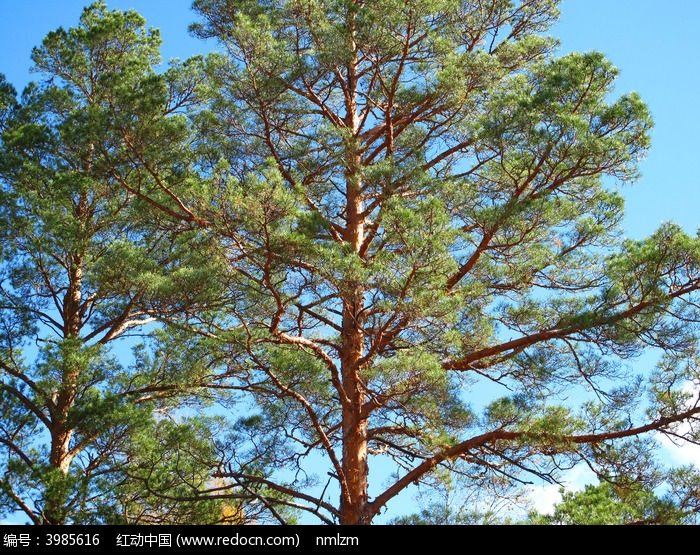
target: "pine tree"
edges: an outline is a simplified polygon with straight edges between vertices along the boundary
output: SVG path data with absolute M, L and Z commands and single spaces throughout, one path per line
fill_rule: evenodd
M 637 163 L 649 147 L 650 114 L 637 94 L 612 95 L 617 69 L 598 52 L 556 55 L 556 41 L 545 34 L 558 15 L 557 1 L 351 0 L 198 0 L 193 4 L 201 19 L 192 29 L 201 37 L 218 39 L 223 53 L 209 59 L 210 107 L 194 117 L 202 149 L 200 166 L 219 193 L 215 211 L 201 218 L 228 252 L 230 293 L 224 311 L 200 319 L 199 330 L 219 339 L 228 358 L 223 376 L 258 408 L 247 456 L 239 443 L 222 462 L 216 475 L 267 490 L 259 498 L 270 507 L 293 503 L 327 522 L 370 524 L 398 494 L 444 468 L 463 477 L 473 491 L 507 488 L 531 476 L 550 477 L 558 467 L 585 459 L 592 466 L 603 464 L 610 449 L 652 430 L 671 433 L 700 411 L 697 398 L 683 393 L 682 386 L 695 375 L 693 325 L 698 321 L 694 301 L 699 284 L 699 241 L 670 223 L 642 242 L 619 239 L 623 202 L 615 187 L 637 178 Z M 632 373 L 625 362 L 648 347 L 663 348 L 666 357 L 658 369 Z M 274 462 L 264 473 L 244 471 L 265 439 L 264 455 Z M 321 456 L 327 465 L 329 480 L 318 475 L 315 490 L 306 475 Z
M 11 87 L 2 80 L 0 177 L 2 184 L 0 295 L 0 446 L 0 512 L 22 511 L 34 524 L 53 524 L 140 520 L 116 509 L 123 505 L 117 492 L 127 481 L 134 443 L 164 427 L 152 418 L 152 411 L 198 379 L 192 368 L 187 376 L 169 371 L 167 357 L 137 356 L 131 364 L 124 355 L 130 345 L 117 340 L 152 329 L 154 309 L 162 313 L 186 307 L 204 289 L 197 285 L 212 263 L 198 231 L 153 220 L 132 191 L 151 191 L 159 187 L 149 170 L 157 151 L 160 176 L 169 171 L 170 185 L 187 178 L 180 166 L 186 153 L 188 132 L 182 116 L 173 115 L 193 101 L 184 76 L 190 74 L 184 65 L 159 76 L 153 67 L 160 62 L 158 32 L 146 30 L 144 20 L 134 12 L 108 11 L 104 2 L 85 8 L 78 27 L 52 32 L 33 53 L 34 66 L 44 79 L 27 87 L 19 101 Z M 140 446 L 141 462 L 149 457 L 143 440 Z M 170 487 L 182 494 L 182 485 L 171 479 Z M 208 479 L 208 474 L 200 474 L 200 486 Z M 189 480 L 195 482 L 196 472 L 191 469 Z

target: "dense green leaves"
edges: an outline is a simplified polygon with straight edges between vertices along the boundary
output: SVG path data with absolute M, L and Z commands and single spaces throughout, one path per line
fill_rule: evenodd
M 153 430 L 152 412 L 159 397 L 172 397 L 186 387 L 164 375 L 157 382 L 147 367 L 126 365 L 126 345 L 115 341 L 152 325 L 154 307 L 165 313 L 182 312 L 211 294 L 203 276 L 210 275 L 217 263 L 202 233 L 154 220 L 135 194 L 143 186 L 157 187 L 149 173 L 155 156 L 164 173 L 181 176 L 184 160 L 173 147 L 170 159 L 161 154 L 172 145 L 179 145 L 181 156 L 188 132 L 181 117 L 169 114 L 185 105 L 173 106 L 170 92 L 180 85 L 156 74 L 151 66 L 158 62 L 159 33 L 146 30 L 143 19 L 134 12 L 109 11 L 101 2 L 85 9 L 79 27 L 50 33 L 33 55 L 36 69 L 45 79 L 28 87 L 19 102 L 14 101 L 9 87 L 2 83 L 2 147 L 0 165 L 3 197 L 0 284 L 0 363 L 2 370 L 2 500 L 2 512 L 22 510 L 33 523 L 99 522 L 107 518 L 102 512 L 115 498 L 115 489 L 100 490 L 101 479 L 117 484 L 124 477 L 132 434 Z M 133 389 L 133 374 L 140 374 L 140 389 Z M 189 383 L 198 379 L 194 374 L 183 380 Z
M 602 525 L 654 524 L 663 525 L 683 524 L 687 515 L 670 500 L 658 498 L 654 493 L 604 483 L 597 486 L 586 486 L 584 491 L 574 493 L 565 492 L 561 503 L 556 506 L 552 515 L 531 516 L 531 522 L 535 524 Z

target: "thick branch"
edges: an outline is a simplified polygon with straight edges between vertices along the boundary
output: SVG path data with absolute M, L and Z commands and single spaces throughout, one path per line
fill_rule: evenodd
M 665 300 L 673 299 L 697 290 L 700 286 L 700 281 L 694 281 L 676 290 L 663 299 L 656 298 L 652 300 L 641 302 L 623 311 L 614 314 L 601 317 L 591 323 L 552 328 L 528 335 L 490 347 L 475 351 L 456 361 L 446 362 L 443 367 L 449 370 L 469 370 L 473 368 L 484 367 L 486 364 L 474 364 L 490 357 L 508 352 L 519 352 L 528 347 L 541 342 L 556 339 L 567 338 L 576 333 L 586 330 L 612 324 L 627 319 L 640 313 L 644 310 L 655 306 Z
M 232 478 L 238 480 L 243 480 L 264 485 L 277 492 L 287 495 L 297 499 L 302 499 L 323 508 L 335 516 L 339 516 L 339 512 L 336 508 L 320 499 L 315 498 L 309 495 L 293 489 L 276 483 L 263 477 L 240 473 L 220 471 L 214 473 L 214 478 Z
M 28 468 L 34 468 L 34 463 L 24 451 L 17 446 L 14 442 L 0 437 L 0 444 L 6 445 L 10 449 L 24 461 Z
M 6 494 L 10 496 L 13 500 L 20 508 L 31 520 L 35 525 L 39 525 L 42 523 L 40 518 L 18 495 L 13 491 L 11 487 L 5 480 L 0 481 L 0 487 Z
M 0 387 L 6 390 L 13 395 L 33 414 L 48 428 L 51 429 L 51 421 L 44 413 L 39 406 L 17 389 L 7 384 L 1 384 Z
M 377 497 L 369 504 L 372 517 L 376 515 L 385 504 L 411 484 L 417 481 L 444 461 L 454 459 L 466 454 L 473 449 L 500 441 L 515 441 L 527 438 L 535 441 L 542 440 L 550 441 L 554 439 L 564 444 L 594 444 L 641 435 L 653 431 L 661 431 L 672 424 L 687 420 L 700 413 L 700 407 L 694 407 L 682 413 L 657 419 L 647 424 L 632 428 L 608 432 L 567 436 L 550 436 L 546 434 L 534 434 L 524 431 L 509 431 L 501 429 L 485 433 L 460 443 L 427 459 L 410 471 Z

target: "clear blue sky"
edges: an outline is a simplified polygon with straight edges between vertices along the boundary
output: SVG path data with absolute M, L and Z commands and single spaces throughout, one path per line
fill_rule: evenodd
M 700 159 L 698 133 L 700 129 L 700 34 L 697 28 L 700 17 L 700 0 L 564 0 L 561 5 L 562 17 L 552 33 L 561 39 L 562 52 L 596 50 L 603 51 L 621 71 L 617 92 L 637 91 L 650 106 L 655 122 L 652 151 L 641 166 L 643 177 L 636 185 L 622 189 L 627 201 L 625 226 L 629 235 L 639 238 L 652 232 L 661 221 L 674 220 L 693 234 L 700 225 L 700 175 L 696 167 Z M 20 90 L 29 79 L 30 55 L 32 47 L 39 44 L 46 33 L 60 26 L 68 27 L 76 24 L 86 0 L 0 0 L 0 71 Z M 164 58 L 185 57 L 205 50 L 209 46 L 188 35 L 187 27 L 195 18 L 190 10 L 191 0 L 108 0 L 109 7 L 123 9 L 134 8 L 146 18 L 149 25 L 162 29 Z
M 698 169 L 700 142 L 700 34 L 697 27 L 700 20 L 700 2 L 696 0 L 566 0 L 561 4 L 562 18 L 553 33 L 560 38 L 563 51 L 583 51 L 595 49 L 603 52 L 620 69 L 617 92 L 637 91 L 650 107 L 655 123 L 649 156 L 641 164 L 642 178 L 632 187 L 622 189 L 626 199 L 626 231 L 636 238 L 648 235 L 663 221 L 674 220 L 692 234 L 700 227 L 700 173 Z

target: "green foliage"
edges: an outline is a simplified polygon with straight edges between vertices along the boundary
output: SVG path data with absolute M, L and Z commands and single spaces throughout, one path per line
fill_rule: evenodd
M 587 485 L 583 491 L 573 492 L 561 491 L 563 498 L 555 507 L 552 515 L 531 515 L 528 524 L 584 525 L 618 525 L 641 524 L 672 525 L 685 523 L 688 515 L 669 499 L 657 497 L 653 492 L 638 489 L 634 486 L 627 487 L 604 482 L 596 486 Z
M 159 397 L 175 398 L 200 378 L 151 374 L 137 364 L 130 368 L 114 341 L 152 324 L 154 311 L 178 314 L 213 297 L 210 277 L 216 270 L 218 257 L 201 231 L 154 219 L 137 195 L 139 190 L 160 189 L 158 179 L 176 176 L 172 183 L 191 182 L 192 173 L 187 171 L 188 131 L 182 116 L 170 115 L 192 102 L 181 87 L 188 83 L 187 71 L 196 79 L 195 63 L 184 64 L 165 75 L 156 74 L 152 66 L 160 62 L 158 32 L 145 29 L 145 21 L 135 12 L 110 11 L 100 1 L 85 9 L 77 27 L 50 33 L 33 54 L 34 68 L 44 79 L 28 86 L 18 102 L 6 82 L 0 83 L 0 174 L 3 203 L 0 225 L 0 323 L 0 358 L 2 399 L 0 513 L 22 510 L 33 523 L 88 523 L 105 521 L 104 510 L 117 500 L 132 454 L 128 451 L 133 436 L 154 428 L 152 412 Z M 153 163 L 163 171 L 157 180 L 150 171 Z
M 208 421 L 198 418 L 188 418 L 179 423 L 166 420 L 152 423 L 131 435 L 127 450 L 128 454 L 121 472 L 108 477 L 101 486 L 105 490 L 113 492 L 114 498 L 109 502 L 103 500 L 99 509 L 102 521 L 107 524 L 244 524 L 247 520 L 239 495 L 234 494 L 229 498 L 222 496 L 212 498 L 202 493 L 211 487 L 210 467 L 216 462 L 211 435 L 218 428 L 215 420 Z
M 642 417 L 647 376 L 630 376 L 619 360 L 641 354 L 649 346 L 663 348 L 676 361 L 692 354 L 697 311 L 691 296 L 698 286 L 697 241 L 669 224 L 641 244 L 618 240 L 624 202 L 611 185 L 635 180 L 638 162 L 650 146 L 651 114 L 636 93 L 617 95 L 613 89 L 618 70 L 598 51 L 555 57 L 556 41 L 545 34 L 558 14 L 556 1 L 514 2 L 362 2 L 197 0 L 193 5 L 201 20 L 191 27 L 198 36 L 218 39 L 226 53 L 206 59 L 210 103 L 193 120 L 202 136 L 200 154 L 223 208 L 209 223 L 230 251 L 229 302 L 216 324 L 235 334 L 230 348 L 242 350 L 231 367 L 245 371 L 232 379 L 271 420 L 261 435 L 284 436 L 279 456 L 303 472 L 306 454 L 323 454 L 342 495 L 349 495 L 358 511 L 326 509 L 331 519 L 352 523 L 371 520 L 396 493 L 444 468 L 472 478 L 464 487 L 504 491 L 533 475 L 543 477 L 582 458 L 601 467 L 636 450 L 613 444 Z M 683 375 L 660 371 L 648 418 L 666 430 L 658 414 L 681 418 L 680 387 L 698 371 L 694 365 Z M 350 463 L 357 445 L 367 449 L 369 464 L 391 461 L 398 472 L 385 491 L 377 483 L 353 494 L 341 475 L 368 476 L 364 462 Z

